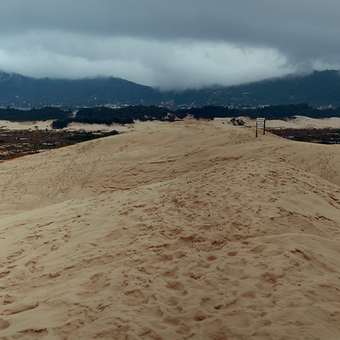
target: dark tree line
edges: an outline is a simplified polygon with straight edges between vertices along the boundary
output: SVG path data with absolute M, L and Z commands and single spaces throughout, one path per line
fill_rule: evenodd
M 40 109 L 22 110 L 12 108 L 0 109 L 0 120 L 19 121 L 39 121 L 54 120 L 52 127 L 56 129 L 60 129 L 66 127 L 69 123 L 74 122 L 93 124 L 103 124 L 110 125 L 114 123 L 119 124 L 131 124 L 135 120 L 140 120 L 142 121 L 151 120 L 172 121 L 178 119 L 182 119 L 188 116 L 192 116 L 196 119 L 204 119 L 211 120 L 217 117 L 230 117 L 247 116 L 251 118 L 263 117 L 269 119 L 280 119 L 291 118 L 298 115 L 307 116 L 313 118 L 319 118 L 340 117 L 340 109 L 336 108 L 325 110 L 320 110 L 313 108 L 306 104 L 298 104 L 296 105 L 288 105 L 268 106 L 261 108 L 246 110 L 229 109 L 228 107 L 218 106 L 206 106 L 199 108 L 194 108 L 183 110 L 173 111 L 163 107 L 153 106 L 130 106 L 119 109 L 115 109 L 104 107 L 83 108 L 79 110 L 75 116 L 69 111 L 64 111 L 55 107 L 45 107 Z
M 65 111 L 55 107 L 43 107 L 45 108 L 36 109 L 34 108 L 30 110 L 23 110 L 11 108 L 0 109 L 0 120 L 16 121 L 20 122 L 21 121 L 43 121 L 55 119 L 65 119 L 70 115 L 71 111 Z

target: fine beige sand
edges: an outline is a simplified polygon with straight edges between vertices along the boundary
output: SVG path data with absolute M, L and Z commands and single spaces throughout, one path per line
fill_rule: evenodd
M 324 145 L 301 143 L 282 139 L 268 133 L 255 138 L 254 128 L 204 122 L 186 121 L 160 125 L 0 163 L 0 339 L 145 339 L 150 340 L 215 339 L 340 339 L 340 145 Z
M 340 118 L 334 117 L 330 118 L 318 119 L 302 116 L 296 116 L 295 119 L 279 120 L 266 120 L 266 128 L 279 129 L 295 128 L 298 129 L 314 129 L 312 128 L 320 129 L 331 128 L 336 129 L 340 129 Z M 240 117 L 236 118 L 243 121 L 245 126 L 252 127 L 256 127 L 256 120 L 248 117 Z M 220 126 L 226 124 L 231 124 L 230 120 L 234 118 L 214 118 L 213 123 Z
M 60 130 L 66 130 L 70 131 L 79 130 L 91 131 L 94 132 L 99 130 L 104 132 L 107 131 L 107 132 L 115 130 L 121 132 L 126 132 L 138 130 L 141 130 L 160 125 L 164 124 L 167 122 L 153 121 L 148 121 L 142 122 L 137 120 L 132 124 L 124 124 L 126 125 L 118 124 L 105 125 L 103 124 L 95 124 L 73 123 L 75 122 L 69 123 L 67 127 Z M 0 129 L 19 130 L 53 130 L 52 127 L 53 120 L 41 121 L 33 121 L 15 122 L 0 120 Z M 54 131 L 60 131 L 59 129 Z
M 318 128 L 316 129 L 329 128 L 340 129 L 340 118 L 332 117 L 334 118 L 316 119 L 303 116 L 296 116 L 296 119 L 280 120 L 266 120 L 266 127 L 269 128 L 279 129 L 292 128 L 300 129 L 309 128 Z M 82 130 L 95 132 L 99 130 L 105 132 L 107 132 L 115 130 L 121 132 L 127 132 L 146 129 L 157 126 L 167 124 L 167 122 L 153 121 L 148 121 L 142 122 L 137 120 L 132 124 L 123 125 L 119 124 L 113 124 L 109 126 L 100 124 L 69 123 L 68 127 L 61 129 L 70 131 L 77 130 Z M 21 130 L 33 130 L 37 129 L 42 130 L 52 130 L 52 124 L 53 120 L 43 121 L 33 121 L 15 122 L 0 120 L 0 129 Z M 230 121 L 234 118 L 216 118 L 211 122 L 215 125 L 222 126 L 225 124 L 232 125 Z M 256 120 L 241 116 L 237 118 L 242 120 L 247 127 L 255 127 Z

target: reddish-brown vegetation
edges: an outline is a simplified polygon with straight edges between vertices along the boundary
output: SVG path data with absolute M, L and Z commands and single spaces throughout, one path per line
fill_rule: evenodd
M 103 133 L 99 131 L 95 133 L 80 131 L 76 131 L 70 132 L 66 131 L 42 130 L 14 130 L 0 129 L 0 161 L 8 160 L 29 154 L 36 153 L 43 150 L 53 149 L 75 144 L 81 142 L 92 139 L 106 136 L 116 134 L 116 131 L 109 133 Z

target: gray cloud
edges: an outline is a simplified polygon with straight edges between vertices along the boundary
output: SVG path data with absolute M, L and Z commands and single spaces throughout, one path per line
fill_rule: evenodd
M 0 69 L 16 72 L 32 76 L 68 77 L 72 78 L 101 75 L 117 76 L 141 83 L 168 88 L 202 86 L 216 83 L 227 84 L 246 82 L 295 71 L 316 68 L 338 68 L 340 64 L 340 38 L 338 34 L 340 26 L 338 18 L 340 3 L 333 0 L 288 0 L 281 2 L 270 0 L 212 0 L 208 1 L 190 0 L 121 0 L 117 1 L 105 0 L 42 1 L 38 0 L 4 0 L 0 6 L 2 17 L 0 24 Z

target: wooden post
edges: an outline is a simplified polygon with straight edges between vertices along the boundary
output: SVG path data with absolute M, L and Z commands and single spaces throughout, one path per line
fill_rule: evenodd
M 266 120 L 264 120 L 263 131 L 263 135 L 265 135 L 265 126 Z

